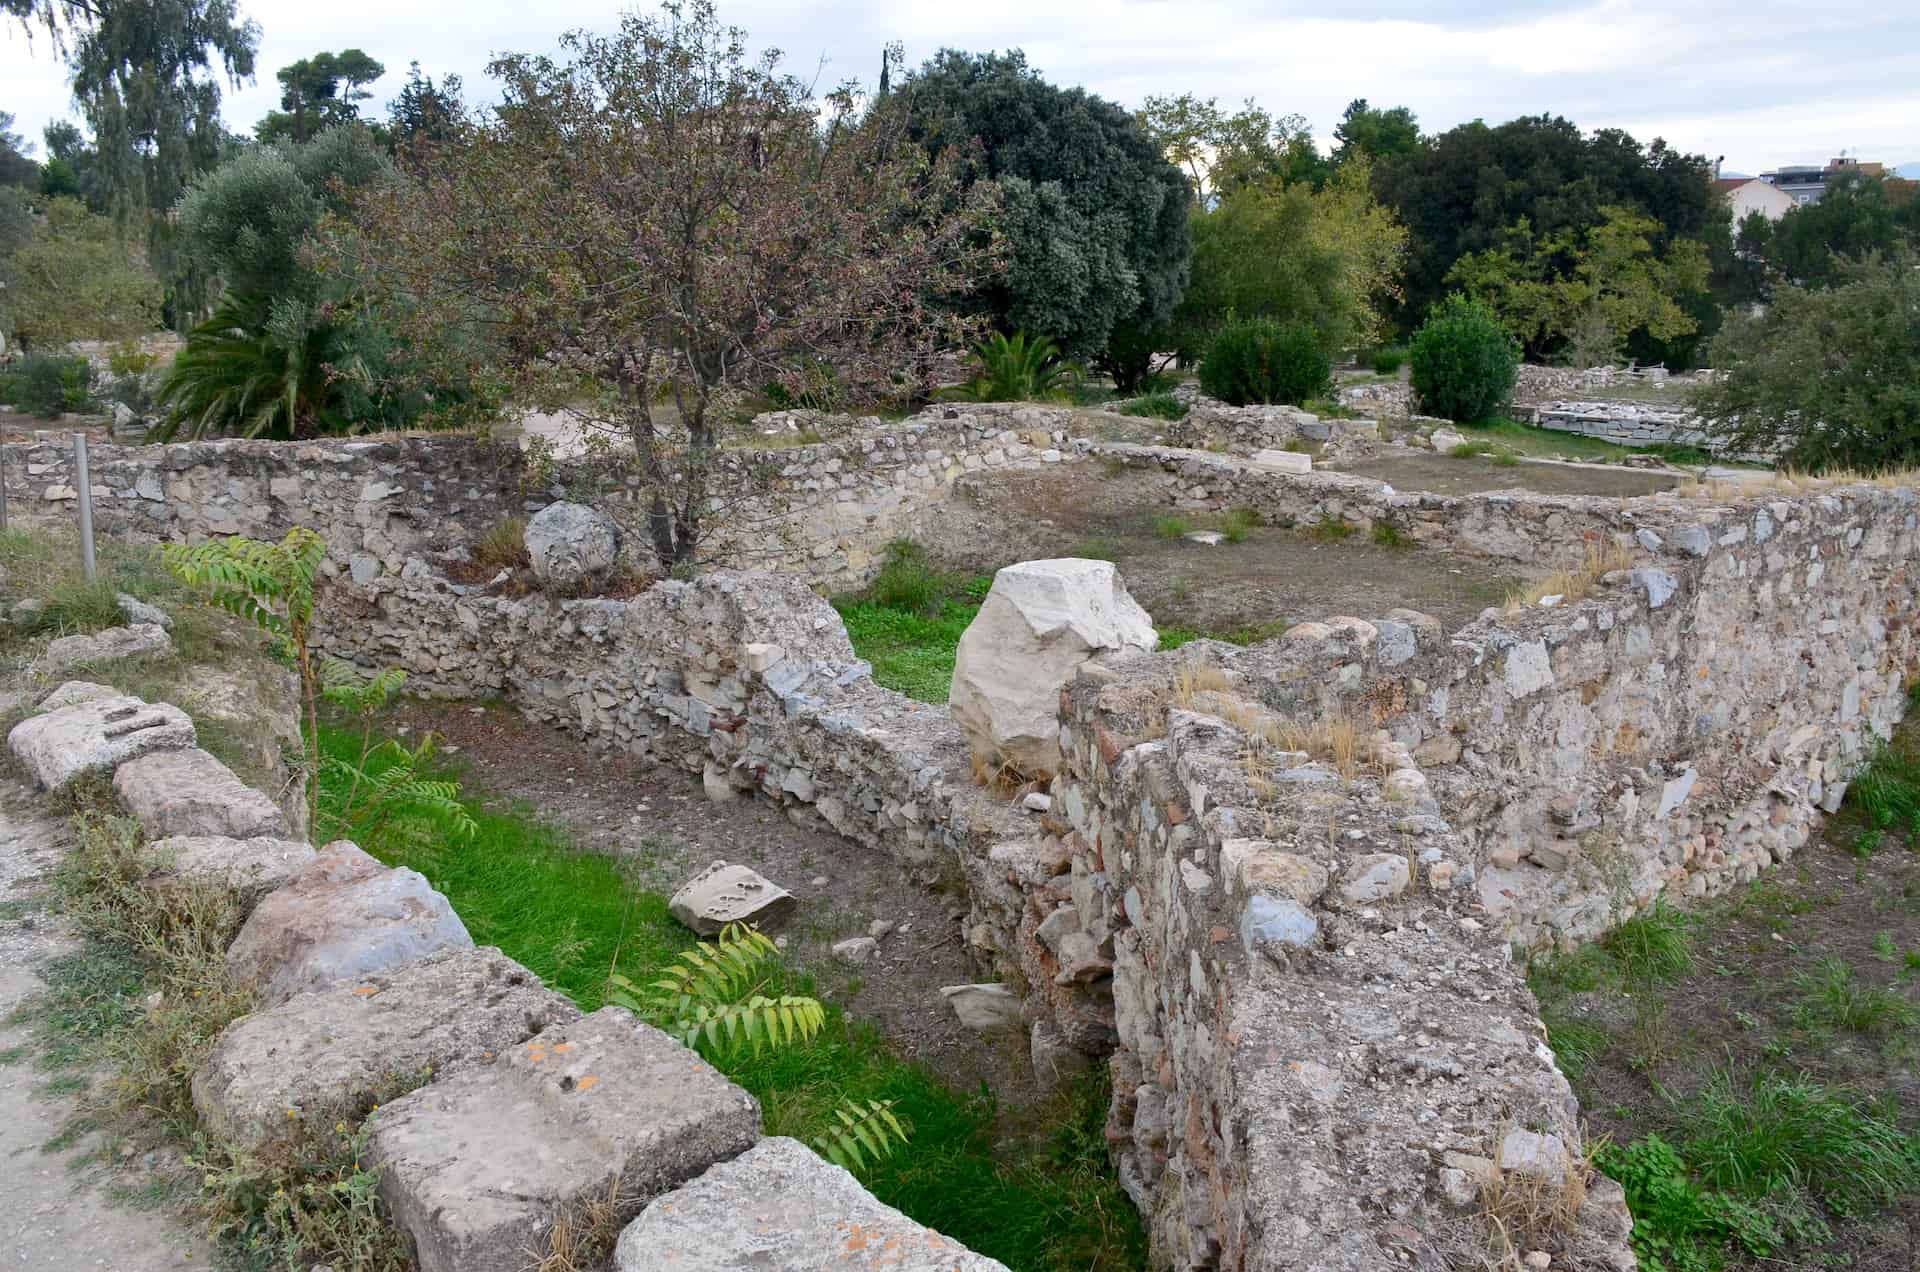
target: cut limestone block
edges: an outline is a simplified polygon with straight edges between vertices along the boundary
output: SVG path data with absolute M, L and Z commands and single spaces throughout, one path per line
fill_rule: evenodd
M 315 850 L 303 841 L 266 837 L 242 839 L 218 836 L 179 836 L 157 840 L 148 847 L 162 864 L 146 882 L 151 886 L 165 887 L 180 883 L 210 882 L 234 891 L 245 912 L 250 912 L 262 898 L 288 883 L 315 858 Z
M 522 1272 L 546 1255 L 553 1222 L 618 1189 L 624 1195 L 648 1199 L 751 1147 L 760 1135 L 758 1102 L 694 1053 L 619 1007 L 606 1007 L 577 1021 L 549 1028 L 490 1064 L 441 1080 L 381 1107 L 372 1118 L 371 1163 L 380 1173 L 380 1190 L 398 1224 L 414 1238 L 421 1272 Z
M 386 868 L 348 841 L 328 844 L 289 884 L 262 899 L 227 952 L 226 962 L 237 981 L 258 987 L 268 1003 L 277 1004 L 300 992 L 330 987 L 337 981 L 363 977 L 416 961 L 442 948 L 470 948 L 473 942 L 448 902 L 415 870 Z
M 1254 466 L 1275 471 L 1299 475 L 1309 474 L 1312 470 L 1311 457 L 1307 454 L 1274 449 L 1265 449 L 1255 452 L 1250 461 Z
M 126 761 L 152 752 L 193 747 L 196 739 L 191 718 L 169 704 L 149 704 L 130 694 L 86 699 L 21 721 L 9 734 L 8 747 L 40 784 L 49 790 L 62 788 L 80 775 L 91 772 L 110 772 Z
M 680 888 L 670 899 L 670 910 L 674 917 L 701 935 L 716 935 L 733 922 L 765 926 L 784 918 L 798 905 L 792 894 L 749 868 L 717 860 Z
M 797 1140 L 775 1136 L 652 1202 L 622 1233 L 615 1251 L 615 1272 L 727 1272 L 748 1267 L 763 1272 L 814 1272 L 828 1268 L 852 1272 L 1005 1272 L 1005 1264 L 975 1253 L 876 1200 L 849 1172 L 824 1160 Z
M 158 624 L 143 623 L 130 626 L 109 628 L 93 633 L 62 637 L 52 641 L 39 661 L 40 670 L 57 674 L 70 668 L 111 662 L 138 657 L 160 657 L 172 654 L 173 644 L 165 629 Z
M 194 747 L 150 753 L 122 764 L 114 774 L 114 787 L 130 812 L 150 836 L 219 836 L 238 839 L 287 836 L 291 830 L 281 810 L 268 795 L 242 782 L 236 774 L 212 754 Z
M 92 682 L 75 680 L 65 682 L 49 693 L 37 704 L 38 712 L 48 712 L 87 702 L 123 696 L 119 689 Z
M 548 1027 L 579 1019 L 579 1010 L 518 963 L 489 947 L 441 951 L 412 964 L 321 991 L 299 994 L 273 1009 L 240 1018 L 226 1029 L 192 1079 L 192 1096 L 203 1124 L 217 1136 L 253 1150 L 285 1140 L 304 1122 L 360 1115 L 368 1105 L 429 1076 L 437 1080 L 489 1062 Z
M 1158 639 L 1150 616 L 1132 599 L 1111 562 L 1070 558 L 1024 562 L 999 569 L 987 597 L 958 644 L 949 697 L 951 714 L 966 736 L 976 769 L 990 774 L 1006 767 L 1031 777 L 1052 776 L 1060 766 L 1059 692 L 1081 666 L 1105 651 L 1152 651 Z

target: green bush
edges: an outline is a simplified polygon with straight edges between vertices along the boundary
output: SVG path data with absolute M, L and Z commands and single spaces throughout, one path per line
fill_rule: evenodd
M 64 412 L 84 410 L 91 402 L 92 370 L 86 358 L 37 354 L 25 357 L 11 367 L 0 382 L 0 401 L 8 401 L 16 410 L 47 419 L 55 418 Z
M 1188 413 L 1188 406 L 1168 392 L 1155 392 L 1138 397 L 1121 404 L 1118 409 L 1120 413 L 1132 416 L 1176 420 L 1183 419 Z
M 1408 351 L 1404 348 L 1396 346 L 1375 350 L 1371 357 L 1371 365 L 1376 373 L 1382 375 L 1396 375 L 1407 359 Z
M 1278 324 L 1268 318 L 1229 321 L 1214 337 L 1198 370 L 1201 387 L 1208 395 L 1235 405 L 1282 403 L 1297 406 L 1325 390 L 1330 382 L 1331 362 L 1313 328 L 1303 323 Z
M 1043 338 L 1031 338 L 1022 330 L 1009 336 L 997 332 L 973 350 L 981 371 L 966 387 L 966 396 L 979 401 L 1038 401 L 1050 399 L 1070 389 L 1079 378 L 1079 369 L 1063 357 L 1053 342 Z
M 1415 336 L 1411 346 L 1412 384 L 1425 412 L 1457 422 L 1473 422 L 1490 417 L 1508 400 L 1517 376 L 1520 349 L 1489 307 L 1456 293 L 1436 306 Z

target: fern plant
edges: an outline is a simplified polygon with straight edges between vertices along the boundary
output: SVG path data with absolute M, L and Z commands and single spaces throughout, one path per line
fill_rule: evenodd
M 626 1007 L 721 1066 L 741 1056 L 813 1043 L 827 1022 L 825 1008 L 816 998 L 774 993 L 782 955 L 776 943 L 753 927 L 731 923 L 714 942 L 700 942 L 684 952 L 654 980 L 643 985 L 615 972 L 610 978 L 606 1001 Z M 899 1150 L 911 1133 L 893 1111 L 893 1101 L 844 1099 L 826 1115 L 811 1144 L 822 1156 L 844 1168 L 859 1171 Z
M 316 677 L 310 647 L 318 571 L 326 553 L 326 541 L 312 529 L 294 527 L 278 544 L 234 536 L 196 544 L 172 544 L 162 547 L 163 563 L 182 581 L 207 593 L 211 602 L 239 616 L 278 639 L 298 670 L 307 722 L 309 824 L 317 810 L 317 777 L 319 762 Z
M 388 667 L 366 677 L 350 664 L 335 659 L 325 669 L 322 697 L 357 717 L 362 728 L 357 758 L 322 757 L 320 770 L 329 788 L 346 790 L 338 807 L 329 811 L 329 822 L 368 838 L 395 835 L 418 840 L 436 833 L 457 841 L 472 839 L 478 826 L 461 799 L 457 781 L 422 777 L 421 772 L 437 752 L 438 736 L 430 732 L 413 748 L 394 740 L 375 740 L 374 719 L 406 681 L 405 671 Z

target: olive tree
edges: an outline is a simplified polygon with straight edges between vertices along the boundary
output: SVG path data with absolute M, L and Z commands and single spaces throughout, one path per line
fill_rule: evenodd
M 750 58 L 742 31 L 720 24 L 707 0 L 686 0 L 652 15 L 627 14 L 613 35 L 567 34 L 559 57 L 508 55 L 490 65 L 502 98 L 498 108 L 461 117 L 401 153 L 407 179 L 369 192 L 359 203 L 356 234 L 339 235 L 338 248 L 372 297 L 415 316 L 412 338 L 424 349 L 517 400 L 565 405 L 631 441 L 651 545 L 664 568 L 687 570 L 716 517 L 726 421 L 715 401 L 729 390 L 779 381 L 799 390 L 828 375 L 848 398 L 912 397 L 931 388 L 936 354 L 973 333 L 941 299 L 964 293 L 996 262 L 990 187 L 961 188 L 954 159 L 906 142 L 895 111 L 861 113 L 851 84 L 818 101 L 808 85 L 781 71 L 776 52 Z

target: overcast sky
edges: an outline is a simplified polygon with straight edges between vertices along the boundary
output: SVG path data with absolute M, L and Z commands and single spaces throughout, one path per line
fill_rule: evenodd
M 748 28 L 756 46 L 779 46 L 797 71 L 828 61 L 826 80 L 875 77 L 883 43 L 899 38 L 914 65 L 944 45 L 973 50 L 1020 47 L 1052 82 L 1080 85 L 1133 108 L 1148 94 L 1191 92 L 1233 103 L 1251 95 L 1272 112 L 1304 114 L 1324 149 L 1348 100 L 1411 106 L 1428 133 L 1477 117 L 1493 122 L 1540 111 L 1565 115 L 1586 129 L 1620 126 L 1644 141 L 1656 136 L 1750 174 L 1785 163 L 1823 161 L 1842 152 L 1892 165 L 1920 161 L 1920 4 L 1911 0 L 1817 7 L 1802 0 L 1603 0 L 1596 4 L 1535 3 L 1528 0 L 1379 0 L 1360 7 L 1341 0 L 909 0 L 802 5 L 769 0 L 720 0 L 721 18 Z M 615 6 L 569 0 L 240 0 L 262 29 L 257 82 L 227 93 L 228 125 L 243 133 L 278 101 L 274 69 L 316 51 L 359 47 L 388 67 L 374 100 L 383 109 L 415 59 L 428 74 L 462 73 L 471 97 L 484 96 L 483 66 L 491 52 L 547 50 L 561 29 L 610 27 Z M 30 40 L 9 19 L 0 41 L 0 105 L 34 143 L 47 120 L 71 113 L 65 74 L 42 35 Z

